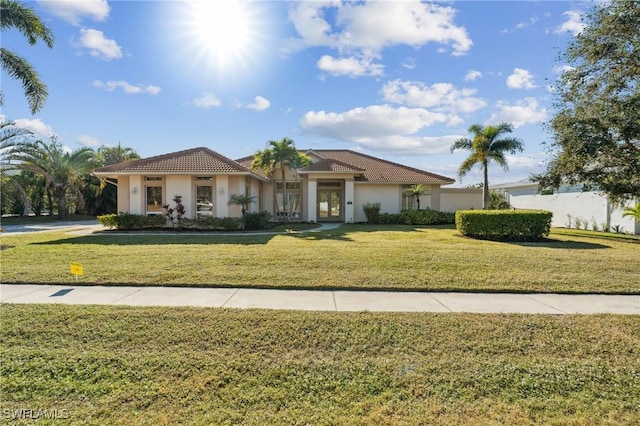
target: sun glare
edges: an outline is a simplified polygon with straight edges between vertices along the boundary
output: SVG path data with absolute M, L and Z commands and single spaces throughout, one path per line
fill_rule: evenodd
M 180 25 L 185 31 L 185 35 L 197 57 L 198 62 L 205 62 L 208 68 L 217 70 L 221 73 L 232 71 L 240 67 L 246 67 L 258 49 L 261 37 L 260 30 L 260 22 L 256 4 L 238 0 L 210 0 L 208 1 L 190 1 L 182 3 L 185 7 L 184 16 Z

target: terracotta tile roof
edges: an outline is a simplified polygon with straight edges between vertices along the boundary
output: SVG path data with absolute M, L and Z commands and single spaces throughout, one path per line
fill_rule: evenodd
M 333 150 L 311 149 L 304 152 L 310 153 L 314 153 L 327 159 L 336 161 L 364 171 L 360 176 L 356 176 L 355 180 L 360 182 L 383 183 L 392 183 L 415 184 L 419 183 L 432 184 L 450 184 L 456 181 L 450 178 L 407 166 L 364 154 L 349 150 Z
M 319 161 L 304 167 L 298 170 L 299 173 L 320 172 L 347 173 L 356 174 L 360 174 L 366 171 L 361 168 L 350 165 L 340 161 L 328 158 L 326 158 Z
M 92 171 L 96 174 L 232 174 L 236 173 L 247 174 L 252 173 L 249 169 L 241 164 L 205 147 L 201 147 L 122 163 L 99 168 Z

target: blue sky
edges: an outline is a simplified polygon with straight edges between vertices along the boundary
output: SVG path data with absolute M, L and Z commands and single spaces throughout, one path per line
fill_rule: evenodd
M 518 180 L 543 169 L 547 135 L 542 124 L 552 117 L 553 83 L 565 65 L 556 59 L 573 35 L 582 30 L 581 16 L 592 3 L 555 1 L 429 2 L 403 0 L 359 2 L 277 1 L 238 2 L 59 0 L 27 2 L 53 31 L 56 39 L 53 50 L 40 43 L 31 47 L 16 30 L 2 32 L 2 45 L 22 55 L 37 68 L 50 93 L 45 107 L 32 117 L 19 83 L 2 74 L 2 89 L 5 100 L 1 116 L 29 128 L 44 138 L 54 135 L 70 149 L 122 143 L 146 157 L 204 145 L 231 158 L 241 158 L 265 147 L 266 141 L 292 137 L 298 148 L 351 149 L 454 178 L 466 153 L 449 153 L 453 140 L 468 136 L 467 129 L 473 123 L 513 122 L 514 135 L 524 140 L 525 152 L 509 157 L 510 172 L 505 173 L 497 166 L 490 167 L 491 184 Z M 455 184 L 462 187 L 482 181 L 479 168 Z

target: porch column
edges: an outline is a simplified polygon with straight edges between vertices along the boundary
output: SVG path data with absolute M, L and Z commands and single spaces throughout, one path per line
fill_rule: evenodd
M 440 211 L 440 206 L 441 190 L 440 185 L 431 185 L 431 207 L 429 207 L 433 210 Z
M 309 178 L 307 185 L 307 221 L 313 223 L 317 221 L 317 183 L 316 179 Z
M 224 175 L 217 176 L 215 181 L 216 185 L 214 189 L 216 192 L 215 196 L 216 198 L 215 212 L 215 216 L 221 218 L 229 216 L 229 207 L 228 205 L 229 193 L 228 176 Z
M 146 207 L 142 205 L 146 202 L 145 188 L 143 185 L 143 181 L 141 176 L 134 175 L 129 177 L 129 181 L 127 186 L 119 186 L 119 190 L 121 189 L 129 192 L 129 203 L 128 208 L 121 210 L 133 214 L 144 214 Z M 120 205 L 117 206 L 120 210 Z
M 345 223 L 354 223 L 354 179 L 345 179 L 345 199 L 344 201 L 345 205 L 345 209 L 344 214 Z

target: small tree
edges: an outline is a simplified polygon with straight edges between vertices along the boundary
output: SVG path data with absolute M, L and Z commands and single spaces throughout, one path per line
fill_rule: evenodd
M 244 230 L 245 224 L 245 217 L 248 210 L 250 204 L 254 203 L 257 197 L 255 196 L 250 196 L 246 194 L 232 194 L 229 199 L 228 204 L 231 205 L 236 205 L 241 206 L 242 221 L 241 225 Z
M 175 208 L 171 208 L 168 203 L 163 205 L 164 212 L 167 219 L 171 222 L 174 227 L 176 223 L 180 223 L 186 212 L 185 208 L 181 201 L 182 197 L 181 195 L 175 195 L 173 199 L 175 204 Z
M 424 185 L 420 184 L 416 184 L 412 186 L 411 186 L 409 190 L 407 191 L 407 195 L 411 198 L 416 198 L 417 206 L 418 206 L 418 210 L 420 210 L 420 196 L 423 195 L 427 194 L 429 192 L 427 188 Z

